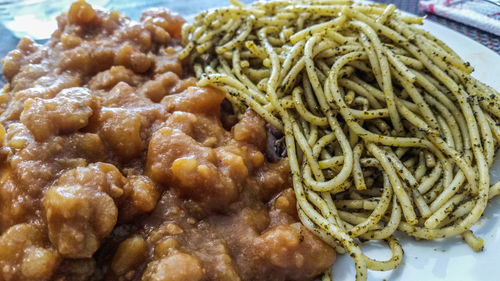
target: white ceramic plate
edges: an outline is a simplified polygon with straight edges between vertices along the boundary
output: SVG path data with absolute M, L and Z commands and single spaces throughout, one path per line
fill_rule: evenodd
M 368 280 L 432 281 L 437 280 L 463 281 L 486 280 L 500 280 L 500 199 L 496 198 L 490 202 L 482 218 L 473 228 L 474 233 L 484 239 L 485 245 L 483 252 L 475 253 L 460 237 L 456 237 L 433 241 L 417 241 L 402 234 L 398 235 L 405 253 L 402 263 L 397 269 L 387 272 L 368 271 Z M 443 26 L 430 21 L 425 21 L 424 28 L 450 46 L 463 59 L 470 62 L 475 69 L 473 76 L 497 90 L 500 91 L 500 56 L 488 48 L 473 40 Z M 355 280 L 354 263 L 348 255 L 338 256 L 337 261 L 333 267 L 333 281 Z M 390 251 L 384 244 L 369 244 L 362 247 L 366 254 L 372 258 L 385 259 L 390 258 Z M 500 180 L 500 149 L 490 173 L 492 184 Z

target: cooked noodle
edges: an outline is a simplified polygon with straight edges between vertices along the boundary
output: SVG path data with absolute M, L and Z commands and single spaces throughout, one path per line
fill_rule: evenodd
M 480 217 L 486 206 L 488 199 L 500 193 L 498 182 L 490 188 L 489 172 L 500 137 L 500 94 L 469 75 L 474 70 L 448 47 L 430 34 L 413 25 L 422 23 L 422 18 L 400 14 L 393 5 L 354 4 L 349 1 L 317 0 L 307 2 L 285 1 L 257 2 L 248 7 L 231 0 L 234 6 L 206 11 L 196 17 L 193 24 L 184 26 L 182 59 L 188 57 L 202 85 L 212 84 L 225 89 L 237 115 L 250 107 L 270 124 L 284 132 L 300 219 L 304 225 L 340 252 L 346 251 L 356 261 L 356 280 L 366 280 L 366 270 L 392 270 L 401 262 L 403 250 L 392 234 L 397 229 L 419 239 L 432 239 L 461 235 L 476 252 L 483 248 L 483 240 L 475 237 L 469 229 Z M 368 258 L 361 251 L 358 238 L 386 241 L 393 253 L 392 259 L 379 261 Z

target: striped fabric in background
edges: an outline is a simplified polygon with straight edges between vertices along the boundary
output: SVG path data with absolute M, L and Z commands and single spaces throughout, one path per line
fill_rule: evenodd
M 431 14 L 427 14 L 427 19 L 438 23 L 456 31 L 466 36 L 467 36 L 493 50 L 500 55 L 500 37 L 469 26 L 463 24 L 458 22 L 441 17 Z M 393 4 L 401 10 L 414 14 L 421 16 L 426 14 L 418 9 L 418 0 L 398 0 L 394 1 L 388 0 L 375 0 L 374 2 L 389 4 Z

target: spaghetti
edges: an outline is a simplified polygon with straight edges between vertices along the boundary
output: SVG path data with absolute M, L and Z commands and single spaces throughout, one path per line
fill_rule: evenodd
M 461 235 L 474 250 L 481 251 L 484 242 L 469 230 L 481 216 L 489 199 L 499 193 L 498 182 L 490 187 L 489 171 L 500 139 L 500 95 L 494 90 L 471 77 L 472 67 L 438 39 L 413 25 L 422 23 L 422 19 L 398 13 L 393 5 L 359 4 L 341 0 L 287 1 L 257 2 L 248 7 L 234 0 L 231 7 L 211 10 L 199 14 L 192 24 L 184 25 L 182 58 L 189 58 L 202 85 L 212 84 L 224 88 L 236 114 L 242 114 L 248 106 L 270 124 L 284 132 L 299 216 L 304 225 L 340 252 L 346 251 L 356 261 L 356 280 L 366 280 L 366 270 L 391 270 L 398 266 L 404 252 L 392 233 L 399 230 L 419 239 L 433 239 Z M 359 239 L 385 240 L 394 256 L 386 261 L 376 261 L 364 255 L 359 246 Z

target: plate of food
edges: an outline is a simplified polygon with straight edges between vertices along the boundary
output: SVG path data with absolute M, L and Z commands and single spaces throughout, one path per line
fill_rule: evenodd
M 477 43 L 443 27 L 420 18 L 397 11 L 394 6 L 338 0 L 256 2 L 248 5 L 232 0 L 229 6 L 208 9 L 186 20 L 162 7 L 145 10 L 136 22 L 115 11 L 100 10 L 80 0 L 57 18 L 58 27 L 44 45 L 25 38 L 2 61 L 2 71 L 7 83 L 0 95 L 0 161 L 0 280 L 163 280 L 423 280 L 487 279 L 497 268 L 494 263 L 500 240 L 498 227 L 499 162 L 494 160 L 500 137 L 499 56 Z

